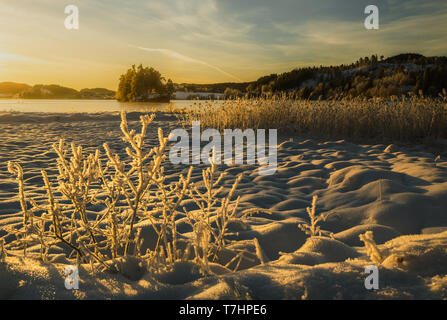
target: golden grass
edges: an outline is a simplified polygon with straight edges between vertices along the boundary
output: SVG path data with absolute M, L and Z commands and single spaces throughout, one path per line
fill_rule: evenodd
M 329 138 L 367 138 L 406 141 L 418 139 L 447 138 L 447 96 L 434 99 L 414 96 L 410 97 L 394 98 L 386 100 L 377 98 L 373 99 L 345 99 L 326 101 L 297 100 L 285 95 L 281 95 L 267 98 L 242 98 L 234 100 L 228 100 L 220 104 L 209 102 L 201 104 L 189 113 L 181 117 L 183 122 L 187 124 L 194 120 L 201 120 L 201 127 L 214 128 L 221 130 L 228 128 L 277 129 L 283 133 L 309 134 Z

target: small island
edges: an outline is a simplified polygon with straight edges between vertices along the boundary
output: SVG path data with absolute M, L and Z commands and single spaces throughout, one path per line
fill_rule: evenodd
M 151 67 L 144 67 L 140 64 L 137 68 L 133 64 L 131 68 L 129 68 L 125 74 L 121 75 L 118 88 L 116 95 L 116 100 L 124 102 L 169 102 L 175 89 L 171 78 L 166 81 L 160 72 Z

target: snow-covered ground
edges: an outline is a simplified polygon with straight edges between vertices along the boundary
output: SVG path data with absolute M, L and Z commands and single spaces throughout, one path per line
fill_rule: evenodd
M 57 247 L 50 252 L 50 264 L 36 260 L 38 248 L 30 248 L 27 258 L 22 258 L 21 252 L 9 251 L 4 262 L 0 262 L 0 299 L 131 299 L 135 298 L 152 299 L 412 299 L 447 299 L 447 160 L 442 157 L 435 162 L 435 156 L 419 146 L 407 147 L 380 145 L 359 145 L 341 141 L 320 142 L 312 140 L 295 139 L 281 143 L 278 152 L 278 171 L 272 176 L 259 176 L 256 166 L 247 165 L 219 168 L 227 173 L 224 182 L 226 190 L 230 188 L 236 175 L 244 171 L 244 176 L 238 188 L 241 209 L 257 207 L 271 210 L 272 214 L 262 213 L 246 218 L 243 223 L 232 225 L 234 246 L 252 253 L 241 264 L 238 271 L 229 273 L 215 265 L 211 266 L 217 275 L 204 277 L 192 262 L 178 262 L 172 270 L 155 274 L 146 269 L 143 261 L 131 258 L 122 262 L 121 273 L 98 272 L 92 273 L 89 265 L 79 266 L 79 290 L 66 290 L 64 268 L 71 263 Z M 46 167 L 51 180 L 56 175 L 55 156 L 50 146 L 61 137 L 82 144 L 90 151 L 107 141 L 114 150 L 121 150 L 118 114 L 36 114 L 2 113 L 0 117 L 0 236 L 8 242 L 6 227 L 21 223 L 20 207 L 15 179 L 7 171 L 6 164 L 9 159 L 21 162 L 25 172 L 26 190 L 38 198 L 45 199 L 40 170 Z M 372 231 L 380 252 L 386 260 L 379 267 L 379 290 L 365 289 L 365 267 L 373 264 L 359 236 L 368 230 Z M 322 237 L 309 237 L 298 227 L 309 220 L 305 209 L 311 204 L 313 195 L 318 195 L 316 213 L 332 213 L 321 225 Z M 174 116 L 159 113 L 149 134 L 151 143 L 156 143 L 156 127 L 161 126 L 166 134 L 177 126 Z M 149 226 L 139 224 L 145 242 L 155 241 L 153 232 L 148 231 Z M 180 170 L 185 173 L 187 169 L 167 166 L 167 177 L 178 176 Z M 185 236 L 192 231 L 179 220 L 179 232 Z M 201 179 L 201 170 L 195 169 L 192 179 Z M 256 253 L 255 237 L 259 242 L 262 253 Z M 129 114 L 130 123 L 137 118 L 137 114 Z

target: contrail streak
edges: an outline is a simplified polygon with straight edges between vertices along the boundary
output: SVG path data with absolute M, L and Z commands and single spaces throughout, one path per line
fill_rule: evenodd
M 194 63 L 206 66 L 215 70 L 227 76 L 237 80 L 238 81 L 242 82 L 243 81 L 239 78 L 227 72 L 216 66 L 210 64 L 204 61 L 192 58 L 179 53 L 175 51 L 169 49 L 157 48 L 148 48 L 137 46 L 131 46 L 137 48 L 139 48 L 138 49 L 150 52 L 158 52 L 176 59 L 191 63 Z

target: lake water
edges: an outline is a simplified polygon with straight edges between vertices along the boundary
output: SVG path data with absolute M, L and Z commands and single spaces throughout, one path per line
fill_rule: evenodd
M 200 101 L 184 100 L 173 100 L 169 103 L 139 102 L 132 103 L 120 102 L 113 100 L 63 100 L 29 99 L 0 99 L 0 112 L 34 112 L 57 113 L 87 113 L 108 112 L 112 112 L 124 110 L 128 111 L 147 112 L 155 108 L 161 110 L 167 108 L 170 103 L 176 108 L 190 107 L 199 102 Z

